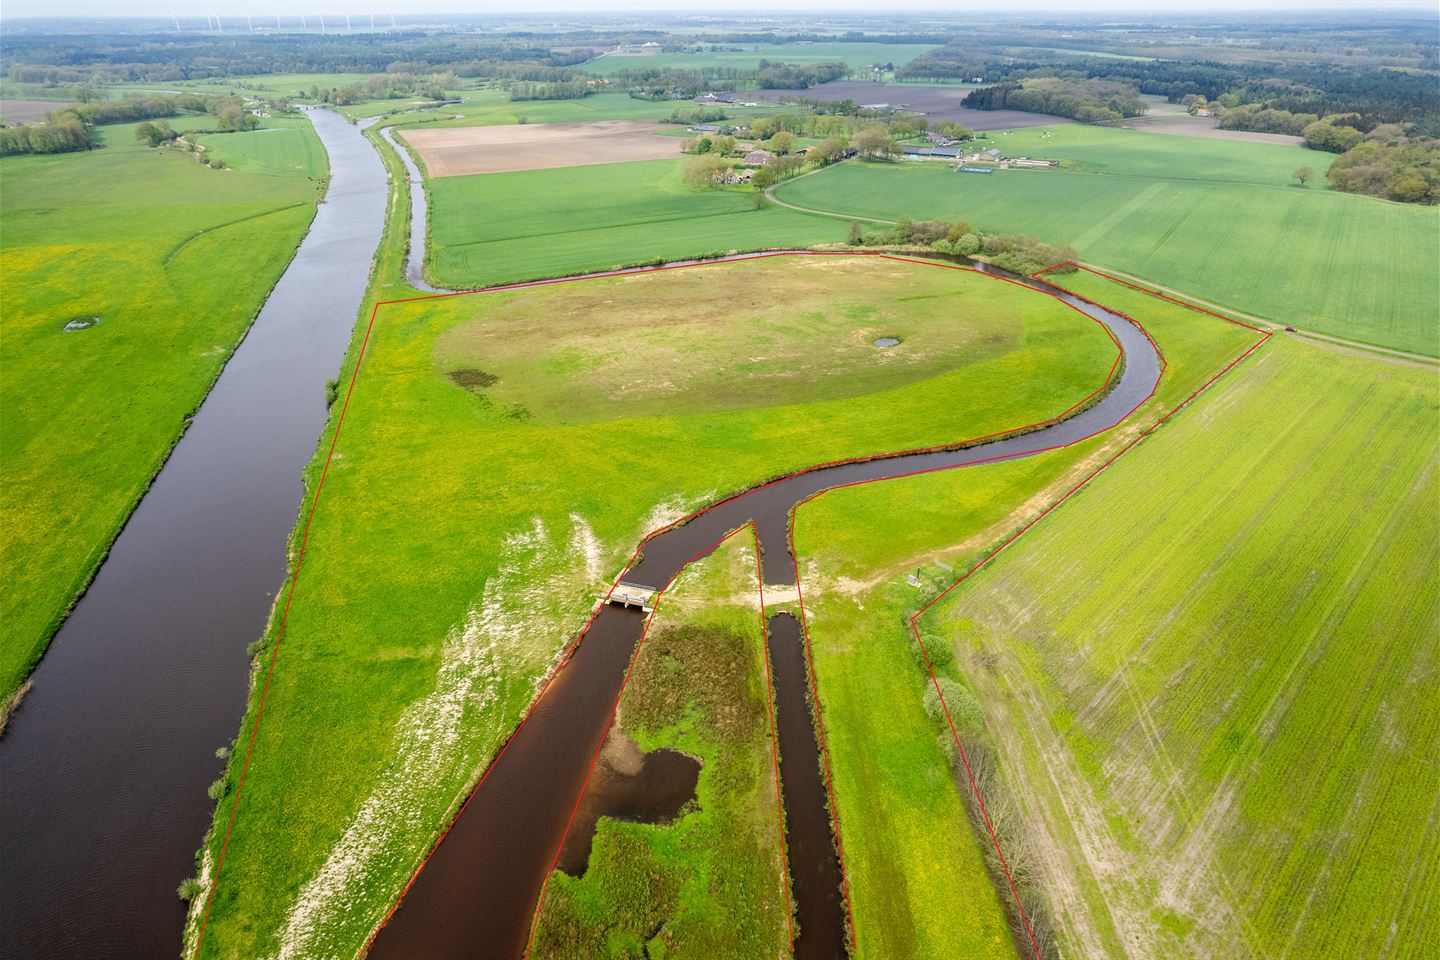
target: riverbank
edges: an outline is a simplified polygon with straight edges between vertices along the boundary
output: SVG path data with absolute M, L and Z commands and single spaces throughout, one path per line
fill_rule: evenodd
M 1105 380 L 1115 354 L 1104 332 L 1052 299 L 966 272 L 868 259 L 799 257 L 788 260 L 830 279 L 831 322 L 852 330 L 837 293 L 870 301 L 891 274 L 914 296 L 917 281 L 985 295 L 967 308 L 979 324 L 990 297 L 1024 306 L 1027 347 L 969 368 L 862 397 L 708 414 L 712 399 L 695 392 L 671 415 L 591 424 L 584 390 L 552 414 L 533 398 L 502 391 L 547 380 L 516 367 L 508 373 L 436 348 L 443 333 L 477 321 L 487 340 L 532 329 L 529 310 L 551 318 L 572 315 L 562 298 L 601 295 L 656 301 L 644 288 L 721 270 L 735 279 L 717 286 L 716 309 L 737 323 L 734 289 L 758 290 L 793 271 L 784 258 L 694 268 L 388 306 L 381 311 L 315 520 L 284 640 L 287 659 L 274 673 L 254 756 L 265 758 L 261 776 L 248 778 L 234 825 L 209 934 L 230 949 L 263 953 L 289 942 L 299 952 L 359 949 L 516 722 L 567 642 L 584 624 L 596 584 L 610 578 L 644 530 L 713 497 L 717 482 L 733 490 L 808 462 L 936 442 L 1032 419 L 1039 404 L 1052 416 Z M 448 377 L 463 366 L 501 377 L 483 400 Z M 462 688 L 473 708 L 441 724 L 443 705 Z M 306 797 L 303 820 L 265 814 L 290 807 L 296 796 Z M 422 773 L 399 775 L 411 756 L 430 756 Z M 874 415 L 835 419 L 830 412 L 858 405 Z M 217 852 L 230 809 L 224 807 L 209 850 Z M 315 731 L 346 731 L 343 751 Z M 700 302 L 678 290 L 660 302 L 683 300 L 695 314 Z M 933 298 L 906 303 L 907 312 L 944 306 Z M 764 296 L 755 318 L 786 301 Z M 343 757 L 345 789 L 329 772 Z M 840 279 L 863 267 L 867 280 L 858 284 Z M 645 444 L 612 443 L 635 430 Z M 277 918 L 268 932 L 255 928 L 257 917 Z M 805 385 L 775 383 L 800 398 Z M 338 902 L 369 905 L 345 914 Z M 432 730 L 412 745 L 409 730 Z M 511 417 L 518 403 L 532 415 Z M 232 783 L 244 761 L 232 760 Z
M 212 170 L 176 151 L 154 150 L 134 142 L 132 123 L 101 128 L 105 150 L 59 157 L 6 157 L 0 197 L 6 240 L 5 370 L 0 393 L 8 424 L 0 442 L 0 475 L 6 490 L 0 564 L 11 587 L 0 601 L 0 617 L 9 627 L 0 651 L 0 701 L 11 701 L 109 554 L 112 545 L 258 316 L 274 284 L 291 261 L 315 214 L 320 184 L 302 171 L 280 176 Z M 76 317 L 97 318 L 87 329 L 65 330 Z M 176 122 L 204 130 L 210 118 L 188 118 Z M 321 147 L 308 123 L 298 128 L 290 128 Z M 164 196 L 164 205 L 139 202 L 142 196 Z
M 107 558 L 33 675 L 34 687 L 0 744 L 6 775 L 0 782 L 0 835 L 6 867 L 27 881 L 9 888 L 0 910 L 7 947 L 17 957 L 153 956 L 173 951 L 185 916 L 174 890 L 193 865 L 194 844 L 210 815 L 205 789 L 222 765 L 215 748 L 230 742 L 243 697 L 247 646 L 261 629 L 284 566 L 284 545 L 301 493 L 298 471 L 311 455 L 325 414 L 325 385 L 343 351 L 383 216 L 383 171 L 367 143 L 336 115 L 317 112 L 312 119 L 335 171 L 308 233 L 257 317 L 121 532 Z M 229 247 L 234 229 L 258 229 L 266 219 L 251 219 L 191 242 L 171 261 Z M 205 184 L 243 183 L 246 174 L 206 170 L 187 158 L 175 158 L 206 176 Z M 108 446 L 123 453 L 126 439 L 101 430 Z M 65 336 L 88 336 L 107 328 L 104 316 L 97 326 Z M 161 154 L 140 154 L 145 162 L 169 162 Z M 96 416 L 115 405 L 99 402 Z

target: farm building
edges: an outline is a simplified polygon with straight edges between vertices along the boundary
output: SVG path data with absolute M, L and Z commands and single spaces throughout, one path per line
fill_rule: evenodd
M 726 167 L 715 171 L 712 175 L 712 182 L 719 184 L 738 184 L 749 183 L 754 175 L 754 171 L 749 169 L 739 169 L 732 167 Z
M 962 154 L 960 148 L 951 146 L 902 145 L 901 151 L 903 156 L 911 158 L 937 157 L 952 160 L 960 158 Z
M 744 159 L 745 166 L 750 167 L 759 167 L 764 165 L 773 159 L 774 155 L 769 151 L 761 149 L 756 149 L 747 153 Z

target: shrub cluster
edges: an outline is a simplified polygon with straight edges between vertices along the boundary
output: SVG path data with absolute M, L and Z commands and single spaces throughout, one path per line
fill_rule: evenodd
M 1017 274 L 1026 275 L 1078 259 L 1078 253 L 1068 244 L 1049 244 L 1031 235 L 984 234 L 965 220 L 950 222 L 936 220 L 916 221 L 903 216 L 892 228 L 866 232 L 859 222 L 852 222 L 848 242 L 852 245 L 897 245 L 926 246 L 937 252 L 967 256 L 985 255 L 994 265 Z

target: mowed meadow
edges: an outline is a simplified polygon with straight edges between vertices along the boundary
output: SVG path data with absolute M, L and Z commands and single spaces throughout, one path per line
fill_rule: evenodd
M 920 628 L 948 644 L 998 746 L 1004 788 L 1027 845 L 1028 870 L 1047 893 L 1064 955 L 1106 957 L 1292 956 L 1350 958 L 1430 955 L 1439 937 L 1433 906 L 1440 894 L 1440 648 L 1440 525 L 1435 510 L 1440 456 L 1432 434 L 1440 396 L 1434 372 L 1282 338 L 1275 339 L 929 612 Z
M 1440 350 L 1440 209 L 1395 203 L 1325 190 L 1323 174 L 1334 155 L 1288 146 L 1226 141 L 1090 127 L 1074 124 L 991 135 L 993 144 L 1007 154 L 1070 161 L 1066 170 L 1003 170 L 987 176 L 956 173 L 944 162 L 846 163 L 779 186 L 777 198 L 806 208 L 877 219 L 967 219 L 986 232 L 1031 234 L 1075 246 L 1083 259 L 1280 323 L 1436 357 Z M 1321 176 L 1304 188 L 1289 177 L 1300 166 L 1312 166 Z
M 1125 287 L 1105 278 L 1081 273 L 1055 277 L 1055 281 L 1139 319 L 1163 351 L 1168 363 L 1157 392 L 1127 423 L 1076 445 L 1033 457 L 838 489 L 803 504 L 795 513 L 795 540 L 854 917 L 858 956 L 889 960 L 954 956 L 1008 958 L 1034 955 L 972 795 L 921 652 L 912 637 L 907 620 L 930 598 L 981 559 L 1258 342 L 1261 334 Z M 986 727 L 974 684 L 940 640 L 927 633 L 929 663 L 946 687 L 946 703 L 980 782 L 1007 861 L 1017 878 L 1030 929 L 1048 956 L 1053 926 L 1044 888 L 1035 886 L 1031 851 L 1019 838 L 1011 801 L 993 786 L 993 755 L 1004 748 Z
M 431 203 L 428 257 L 432 278 L 443 287 L 469 288 L 524 279 L 600 270 L 617 266 L 753 249 L 799 247 L 843 241 L 845 225 L 770 205 L 757 207 L 752 191 L 737 189 L 698 190 L 682 180 L 683 160 L 676 159 L 439 178 L 427 182 Z
M 1105 381 L 1114 360 L 1114 343 L 1096 323 L 1045 295 L 967 271 L 872 258 L 789 256 L 386 306 L 378 314 L 314 521 L 223 868 L 212 874 L 242 761 L 232 757 L 214 831 L 203 850 L 202 878 L 216 881 L 203 957 L 349 955 L 363 944 L 476 777 L 514 726 L 559 652 L 584 622 L 595 592 L 617 574 L 643 534 L 719 496 L 814 462 L 963 439 L 1053 417 Z M 959 351 L 950 369 L 913 378 L 906 362 L 950 334 L 930 317 L 968 316 L 973 349 Z M 852 339 L 857 327 L 889 330 L 905 343 L 865 354 L 890 380 L 869 380 Z M 717 350 L 684 328 L 707 329 L 721 321 L 745 332 Z M 638 350 L 644 369 L 666 372 L 644 397 L 626 373 Z M 590 331 L 578 320 L 600 300 L 613 300 L 612 325 Z M 787 365 L 758 363 L 753 343 L 794 359 Z M 721 402 L 726 393 L 768 398 L 766 407 Z M 553 341 L 530 336 L 547 326 L 558 331 Z M 584 389 L 560 389 L 572 375 Z
M 313 217 L 325 153 L 307 121 L 281 121 L 282 132 L 206 137 L 217 155 L 234 158 L 236 170 L 208 169 L 190 155 L 136 145 L 133 124 L 96 128 L 105 147 L 87 153 L 5 157 L 0 178 L 0 226 L 4 233 L 4 370 L 0 390 L 7 423 L 0 437 L 0 472 L 5 490 L 0 565 L 7 586 L 0 607 L 7 635 L 0 653 L 0 701 L 22 682 L 184 427 L 285 267 Z M 211 117 L 172 119 L 176 129 L 209 129 Z M 97 318 L 90 328 L 66 331 L 67 322 Z

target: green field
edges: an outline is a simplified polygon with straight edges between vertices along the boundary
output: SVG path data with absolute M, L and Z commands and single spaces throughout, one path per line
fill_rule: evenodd
M 986 873 L 988 835 L 967 821 L 969 781 L 950 776 L 954 753 L 949 732 L 926 708 L 929 677 L 922 669 L 905 621 L 930 597 L 1075 484 L 1256 341 L 1257 334 L 1089 275 L 1064 276 L 1064 284 L 1138 318 L 1155 337 L 1170 364 L 1156 396 L 1126 426 L 1064 450 L 1025 459 L 832 491 L 800 508 L 796 517 L 796 547 L 802 563 L 802 580 L 855 917 L 859 956 L 880 958 L 1015 957 L 1006 915 L 1011 895 L 1002 878 Z M 949 703 L 974 761 L 997 746 L 978 721 L 979 709 L 963 710 L 964 693 Z M 1013 844 L 1006 797 L 986 797 L 1013 864 L 1029 871 L 1029 856 Z M 967 675 L 943 655 L 943 642 L 930 642 L 938 675 L 974 689 Z M 1024 900 L 1037 930 L 1048 927 L 1044 898 L 1025 888 Z
M 689 509 L 776 473 L 836 457 L 927 445 L 1054 416 L 1105 379 L 1114 347 L 1098 326 L 1048 298 L 973 273 L 870 259 L 788 257 L 385 307 L 381 309 L 310 535 L 285 638 L 203 944 L 205 957 L 268 956 L 283 940 L 297 956 L 354 952 L 382 916 L 464 791 L 513 727 L 560 648 L 585 621 L 595 588 L 613 578 L 644 532 Z M 526 393 L 489 395 L 506 381 L 470 375 L 455 383 L 457 369 L 497 376 L 479 353 L 462 360 L 446 344 L 452 331 L 483 330 L 496 342 L 528 334 L 598 297 L 676 307 L 669 315 L 642 314 L 595 359 L 612 364 L 643 343 L 649 365 L 681 384 L 690 370 L 706 372 L 697 383 L 732 375 L 775 405 L 715 412 L 707 390 L 679 392 L 667 414 L 592 421 L 589 405 L 606 397 L 572 393 L 570 410 L 530 411 Z M 812 399 L 829 370 L 827 349 L 844 345 L 857 323 L 845 305 L 877 294 L 915 297 L 896 311 L 916 332 L 895 354 L 875 350 L 875 363 L 903 366 L 906 345 L 923 350 L 928 336 L 917 317 L 967 315 L 983 334 L 1013 346 L 937 375 L 856 396 Z M 829 320 L 794 327 L 813 354 L 794 369 L 730 373 L 755 354 L 719 354 L 679 335 L 684 324 L 705 324 L 718 314 L 759 337 L 777 334 L 768 308 L 816 275 L 826 278 L 824 299 L 789 300 L 796 317 L 822 312 Z M 574 358 L 545 346 L 504 376 L 522 385 L 572 373 Z M 660 351 L 642 324 L 665 323 L 691 348 L 679 354 Z M 211 869 L 231 803 L 222 798 L 204 856 Z
M 328 162 L 323 146 L 313 134 L 308 119 L 283 117 L 270 120 L 263 129 L 198 137 L 197 142 L 205 147 L 210 158 L 224 161 L 228 167 L 242 172 L 269 176 L 321 178 L 328 172 Z
M 978 693 L 1052 900 L 1065 955 L 1200 957 L 1224 955 L 1335 957 L 1428 956 L 1438 938 L 1433 904 L 1439 892 L 1440 701 L 1434 697 L 1440 612 L 1435 419 L 1439 397 L 1433 372 L 1352 356 L 1291 340 L 1273 342 L 1215 391 L 1124 458 L 921 622 L 954 642 L 960 668 Z
M 208 169 L 184 153 L 136 146 L 133 124 L 97 128 L 105 148 L 80 154 L 6 157 L 0 179 L 0 225 L 5 237 L 0 263 L 4 276 L 3 357 L 0 396 L 6 419 L 0 439 L 0 472 L 5 492 L 0 510 L 0 570 L 8 586 L 0 607 L 7 634 L 0 652 L 0 701 L 10 694 L 32 668 L 58 624 L 107 551 L 109 545 L 285 267 L 314 214 L 318 185 L 299 172 L 270 175 Z M 250 135 L 278 138 L 324 160 L 320 143 L 306 123 L 279 133 Z M 211 117 L 172 120 L 177 129 L 208 129 Z M 67 321 L 93 315 L 100 321 L 89 329 L 66 332 Z
M 1051 128 L 1047 139 L 1038 128 L 994 137 L 1006 153 L 1073 160 L 1076 170 L 1009 170 L 986 176 L 953 174 L 945 164 L 909 163 L 886 165 L 847 163 L 783 185 L 775 194 L 784 201 L 811 208 L 882 219 L 966 218 L 985 231 L 1029 233 L 1075 246 L 1086 261 L 1134 274 L 1280 323 L 1428 355 L 1440 355 L 1440 274 L 1431 267 L 1440 260 L 1440 210 L 1286 184 L 1289 173 L 1302 164 L 1324 170 L 1330 156 L 1294 147 L 1221 141 L 1067 125 Z
M 709 67 L 724 67 L 742 70 L 754 70 L 762 59 L 790 64 L 810 64 L 830 62 L 843 62 L 852 67 L 887 62 L 901 65 L 934 48 L 935 44 L 904 44 L 861 42 L 837 42 L 831 43 L 780 44 L 770 43 L 724 45 L 744 48 L 734 52 L 670 53 L 624 55 L 609 54 L 584 63 L 580 69 L 601 76 L 610 76 L 622 70 L 666 67 L 681 69 L 695 69 Z
M 691 188 L 682 179 L 683 160 L 675 159 L 440 178 L 428 182 L 431 204 L 429 263 L 433 278 L 441 286 L 460 288 L 595 270 L 659 258 L 675 259 L 736 250 L 809 245 L 844 240 L 845 224 L 794 212 L 772 205 L 757 210 L 751 191 Z
M 743 528 L 716 552 L 687 570 L 663 599 L 640 651 L 619 707 L 619 730 L 646 751 L 668 748 L 693 756 L 702 763 L 694 801 L 672 824 L 656 825 L 601 819 L 586 873 L 578 879 L 558 871 L 551 875 L 530 956 L 582 960 L 605 956 L 663 956 L 667 958 L 782 958 L 790 956 L 781 822 L 767 708 L 768 676 L 756 578 L 757 559 L 752 531 Z

